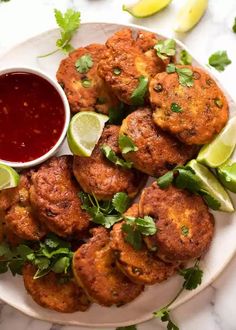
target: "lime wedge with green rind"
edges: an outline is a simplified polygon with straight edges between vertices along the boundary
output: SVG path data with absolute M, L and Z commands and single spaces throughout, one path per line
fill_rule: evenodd
M 100 114 L 93 112 L 80 112 L 74 115 L 70 123 L 67 134 L 67 141 L 70 149 L 73 154 L 76 155 L 88 157 L 90 156 L 92 152 L 102 133 L 105 123 L 109 120 L 108 116 Z
M 219 167 L 229 159 L 233 152 L 235 148 L 236 142 L 236 116 L 230 119 L 224 129 L 208 144 L 202 147 L 197 158 L 197 161 L 210 167 L 215 168 Z
M 143 18 L 151 16 L 158 12 L 162 10 L 170 4 L 172 0 L 141 0 L 139 1 L 133 5 L 129 6 L 123 5 L 122 9 L 125 11 L 126 11 L 136 18 Z
M 201 182 L 202 188 L 207 191 L 210 195 L 220 203 L 220 207 L 219 210 L 221 211 L 228 212 L 232 212 L 234 211 L 234 207 L 230 198 L 227 192 L 211 171 L 205 166 L 201 164 L 200 164 L 195 160 L 191 160 L 187 165 L 194 170 L 195 173 Z
M 175 32 L 186 32 L 192 29 L 199 21 L 204 14 L 207 8 L 208 4 L 208 0 L 186 0 L 186 2 L 183 7 L 181 7 L 177 15 L 176 22 L 174 28 Z
M 231 160 L 221 166 L 217 169 L 217 174 L 219 179 L 223 185 L 224 186 L 229 190 L 232 192 L 236 193 L 236 163 Z
M 0 164 L 0 190 L 16 187 L 18 185 L 20 176 L 19 175 L 14 169 L 10 167 L 3 164 Z

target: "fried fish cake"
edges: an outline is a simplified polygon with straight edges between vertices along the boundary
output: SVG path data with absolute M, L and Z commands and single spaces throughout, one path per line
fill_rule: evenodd
M 150 249 L 157 249 L 157 255 L 165 260 L 174 261 L 178 260 L 183 261 L 194 258 L 198 258 L 206 252 L 211 242 L 214 231 L 214 220 L 213 215 L 209 212 L 207 207 L 202 198 L 187 191 L 171 186 L 163 190 L 159 188 L 156 182 L 149 187 L 143 190 L 139 204 L 139 211 L 141 216 L 148 215 L 154 218 L 158 229 L 155 235 L 145 237 L 145 241 Z
M 119 126 L 112 125 L 105 128 L 101 137 L 90 157 L 85 157 L 75 156 L 74 159 L 73 170 L 76 178 L 82 188 L 86 193 L 93 194 L 100 200 L 107 200 L 112 198 L 115 193 L 122 192 L 126 192 L 130 197 L 134 197 L 142 187 L 146 180 L 146 176 L 135 169 L 125 169 L 107 160 L 100 149 L 103 144 L 108 145 L 120 157 L 120 150 L 118 144 Z
M 60 282 L 60 275 L 52 272 L 38 279 L 34 279 L 34 275 L 36 272 L 36 267 L 30 264 L 26 264 L 23 268 L 23 278 L 25 287 L 28 292 L 36 303 L 43 307 L 63 313 L 72 313 L 78 311 L 85 311 L 90 307 L 90 302 L 88 298 L 81 287 L 79 287 L 73 279 L 67 282 L 63 283 Z
M 26 171 L 21 174 L 19 183 L 17 187 L 5 190 L 4 189 L 0 195 L 0 199 L 1 211 L 3 219 L 6 224 L 9 233 L 12 233 L 13 237 L 15 235 L 19 238 L 27 240 L 40 240 L 46 234 L 47 230 L 44 225 L 39 222 L 37 215 L 33 214 L 29 196 L 29 191 L 31 184 L 31 177 L 32 171 Z
M 198 148 L 195 146 L 188 146 L 182 143 L 169 134 L 163 131 L 154 123 L 150 109 L 146 108 L 140 108 L 129 115 L 123 120 L 120 131 L 120 135 L 125 135 L 130 138 L 138 149 L 137 151 L 127 153 L 122 155 L 127 160 L 133 162 L 133 166 L 143 172 L 153 176 L 160 176 L 176 166 L 185 164 L 189 159 L 193 158 L 196 153 Z
M 53 232 L 62 237 L 68 237 L 75 236 L 89 227 L 89 216 L 85 211 L 81 209 L 81 202 L 78 196 L 79 189 L 72 175 L 72 156 L 62 156 L 60 157 L 54 157 L 50 159 L 42 165 L 39 168 L 32 176 L 32 185 L 30 189 L 30 195 L 31 203 L 41 222 L 42 222 Z
M 194 83 L 193 87 L 184 87 L 179 82 L 178 73 L 169 74 L 165 72 L 158 74 L 151 80 L 149 88 L 151 104 L 154 110 L 153 117 L 156 124 L 163 129 L 177 136 L 183 143 L 200 145 L 210 142 L 214 136 L 220 132 L 225 125 L 228 119 L 228 103 L 223 93 L 214 80 L 210 77 L 208 73 L 201 69 L 196 67 L 180 66 L 176 66 L 179 68 L 189 68 L 193 71 Z
M 93 230 L 93 236 L 87 243 L 82 245 L 74 254 L 73 263 L 73 267 L 74 275 L 79 284 L 85 291 L 92 301 L 105 306 L 117 305 L 118 306 L 128 303 L 137 297 L 143 290 L 143 286 L 138 284 L 133 283 L 115 266 L 115 255 L 110 246 L 110 240 L 109 233 L 104 228 L 100 227 Z
M 114 251 L 116 256 L 116 264 L 119 269 L 132 281 L 136 283 L 150 285 L 161 282 L 165 280 L 169 277 L 173 275 L 178 268 L 179 264 L 177 262 L 173 263 L 166 263 L 157 257 L 144 246 L 143 246 L 141 250 L 135 250 L 130 244 L 125 241 L 124 234 L 122 231 L 122 223 L 118 223 L 113 226 L 111 233 L 111 247 Z M 134 204 L 126 213 L 126 216 L 130 216 L 137 217 L 139 216 L 138 208 L 138 204 Z
M 149 79 L 159 72 L 165 70 L 165 63 L 155 55 L 154 61 L 152 56 L 146 56 L 143 52 L 140 46 L 136 45 L 136 41 L 132 36 L 132 31 L 129 29 L 121 29 L 106 41 L 107 51 L 103 53 L 103 56 L 98 65 L 98 73 L 112 89 L 115 95 L 123 102 L 131 105 L 133 104 L 132 95 L 134 91 L 138 86 L 140 77 L 143 76 Z
M 90 44 L 92 45 L 77 49 L 69 54 L 67 58 L 62 60 L 57 72 L 57 79 L 63 88 L 67 96 L 70 106 L 72 112 L 85 111 L 96 111 L 107 114 L 110 107 L 116 107 L 118 103 L 117 98 L 113 95 L 111 90 L 97 74 L 97 66 L 106 48 L 104 45 L 96 44 Z M 92 59 L 92 66 L 90 65 L 84 73 L 80 73 L 78 67 L 78 60 L 82 58 L 82 61 L 86 56 Z

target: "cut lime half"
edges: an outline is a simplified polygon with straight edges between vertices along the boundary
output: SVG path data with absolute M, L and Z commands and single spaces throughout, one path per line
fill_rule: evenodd
M 227 162 L 221 166 L 217 169 L 217 174 L 219 178 L 219 179 L 223 185 L 224 186 L 229 190 L 232 192 L 236 193 L 236 163 L 230 160 L 231 161 Z
M 0 190 L 16 187 L 18 184 L 20 176 L 19 175 L 14 169 L 10 167 L 3 164 L 0 164 Z
M 223 130 L 208 144 L 202 147 L 197 158 L 197 161 L 210 167 L 214 168 L 218 167 L 224 163 L 229 159 L 233 152 L 235 148 L 236 142 L 236 116 L 229 120 L 229 121 Z
M 141 0 L 139 1 L 133 5 L 129 6 L 123 5 L 122 9 L 125 11 L 126 11 L 136 18 L 143 18 L 154 15 L 156 13 L 160 11 L 169 5 L 172 0 Z
M 208 0 L 186 0 L 186 2 L 183 7 L 181 7 L 177 15 L 176 21 L 175 23 L 174 30 L 177 32 L 186 32 L 193 28 L 199 21 L 205 12 L 207 8 L 208 4 Z
M 208 168 L 201 164 L 200 164 L 195 160 L 191 160 L 187 165 L 194 170 L 195 174 L 197 175 L 201 182 L 203 189 L 207 191 L 210 195 L 220 203 L 220 207 L 219 209 L 220 211 L 229 212 L 233 212 L 234 208 L 230 198 L 227 192 L 220 183 L 215 176 Z
M 88 157 L 90 156 L 92 152 L 102 133 L 105 124 L 109 119 L 109 117 L 104 115 L 93 112 L 80 112 L 74 115 L 70 123 L 69 128 L 67 134 L 67 138 L 68 144 L 72 153 L 76 155 Z

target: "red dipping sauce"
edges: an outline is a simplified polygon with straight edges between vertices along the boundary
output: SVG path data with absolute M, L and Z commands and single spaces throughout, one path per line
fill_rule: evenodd
M 26 162 L 34 160 L 48 152 L 58 141 L 62 133 L 65 122 L 65 113 L 63 101 L 55 88 L 48 81 L 33 73 L 17 72 L 6 73 L 0 76 L 0 160 L 16 162 Z

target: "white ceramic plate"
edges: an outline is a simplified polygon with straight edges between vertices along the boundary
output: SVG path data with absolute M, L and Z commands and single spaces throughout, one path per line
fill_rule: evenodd
M 32 317 L 56 323 L 95 327 L 113 327 L 122 326 L 139 323 L 152 318 L 152 312 L 158 309 L 170 300 L 180 287 L 182 282 L 181 278 L 177 275 L 164 283 L 148 287 L 145 290 L 139 297 L 129 304 L 119 308 L 115 307 L 107 308 L 93 304 L 89 310 L 85 312 L 79 312 L 71 314 L 62 314 L 42 308 L 36 304 L 26 292 L 20 276 L 14 278 L 9 274 L 5 274 L 0 276 L 0 298 L 7 303 Z M 215 279 L 230 261 L 236 249 L 236 241 L 235 237 L 236 229 L 236 219 L 234 214 L 232 215 L 218 212 L 214 212 L 216 223 L 215 235 L 213 242 L 209 251 L 202 261 L 201 266 L 204 271 L 203 281 L 200 287 L 193 291 L 187 291 L 182 294 L 172 307 L 178 306 L 192 297 L 202 290 Z M 63 56 L 60 52 L 52 56 L 40 60 L 36 56 L 47 53 L 55 48 L 55 41 L 59 36 L 58 30 L 52 30 L 35 37 L 13 48 L 0 58 L 0 69 L 11 66 L 28 66 L 40 69 L 55 78 L 55 74 L 59 64 Z M 82 46 L 92 43 L 104 43 L 107 38 L 118 30 L 125 26 L 121 25 L 104 23 L 87 23 L 82 24 L 72 43 L 77 47 Z M 236 105 L 227 94 L 230 105 L 230 109 L 231 115 L 236 113 Z M 69 153 L 68 147 L 65 143 L 60 153 L 63 154 Z M 184 48 L 183 44 L 177 41 L 178 49 Z M 204 67 L 195 58 L 194 63 L 198 66 Z M 140 27 L 129 25 L 133 29 L 140 29 Z

